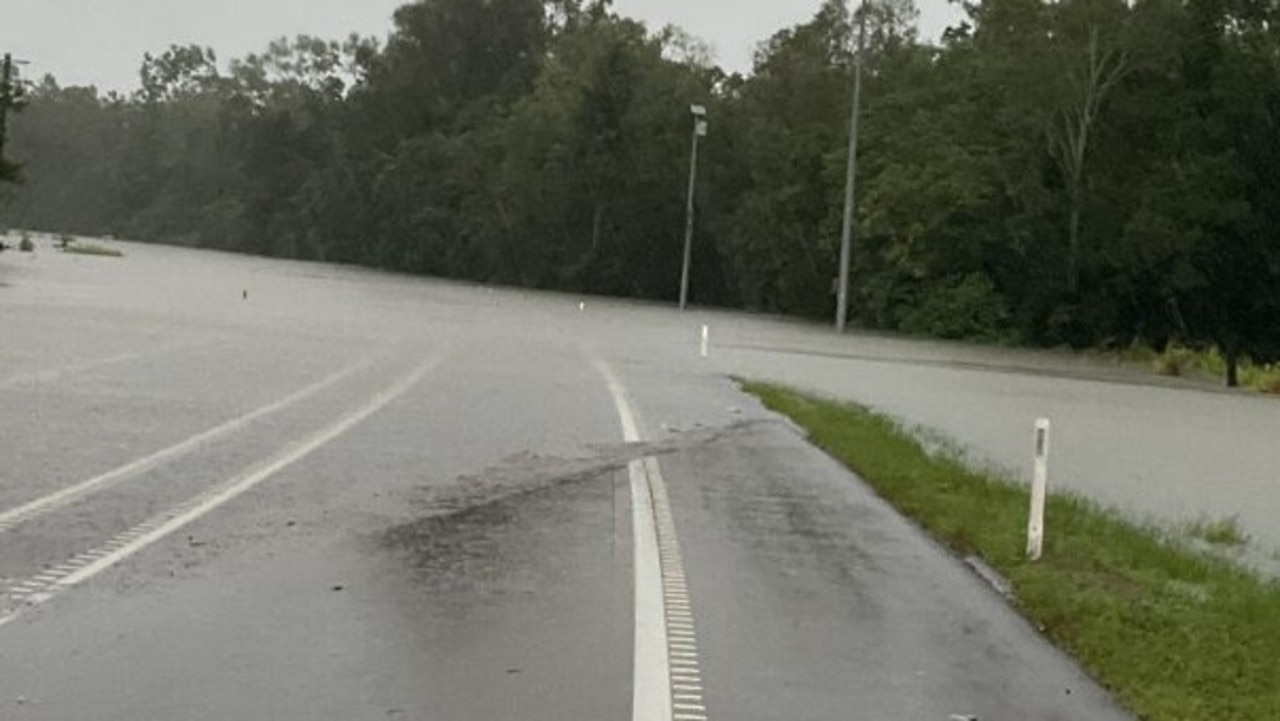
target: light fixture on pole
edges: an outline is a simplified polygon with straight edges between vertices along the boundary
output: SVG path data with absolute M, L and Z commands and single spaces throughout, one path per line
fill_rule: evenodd
M 679 306 L 681 311 L 686 310 L 688 299 L 688 290 L 695 216 L 695 192 L 697 176 L 699 139 L 706 136 L 708 132 L 707 109 L 701 105 L 692 105 L 690 109 L 694 119 L 692 139 L 692 150 L 686 212 L 686 227 L 680 288 Z

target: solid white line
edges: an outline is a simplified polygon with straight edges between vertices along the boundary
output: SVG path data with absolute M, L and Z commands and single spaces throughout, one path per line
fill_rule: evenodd
M 108 487 L 187 454 L 204 444 L 239 430 L 248 424 L 264 416 L 279 411 L 306 399 L 337 383 L 374 362 L 370 356 L 275 402 L 200 433 L 185 440 L 85 481 L 12 509 L 0 513 L 0 533 L 66 505 L 91 492 Z
M 688 591 L 677 532 L 660 466 L 656 458 L 648 456 L 628 464 L 632 494 L 636 608 L 633 721 L 706 721 L 697 643 L 693 625 L 692 604 Z M 597 365 L 608 386 L 618 412 L 625 441 L 640 441 L 639 426 L 624 389 L 606 364 L 597 359 Z M 660 622 L 666 646 L 652 638 L 653 627 Z M 651 677 L 660 672 L 662 679 L 656 680 Z
M 362 407 L 302 442 L 287 449 L 262 466 L 244 473 L 228 482 L 223 488 L 189 510 L 170 519 L 144 535 L 67 576 L 58 580 L 57 585 L 64 589 L 84 582 L 175 532 L 250 490 L 275 474 L 299 461 L 350 430 L 398 398 L 419 381 L 440 361 L 436 358 L 420 366 Z
M 637 459 L 628 464 L 632 513 L 635 590 L 635 615 L 633 681 L 633 721 L 672 721 L 670 667 L 665 635 L 666 623 L 665 607 L 660 589 L 662 578 L 658 547 L 658 539 L 649 480 L 643 463 Z M 601 361 L 597 365 L 613 399 L 626 443 L 635 443 L 641 440 L 635 417 L 623 388 L 609 367 Z

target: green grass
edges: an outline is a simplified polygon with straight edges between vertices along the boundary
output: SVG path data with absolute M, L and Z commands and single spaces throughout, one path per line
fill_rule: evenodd
M 1240 373 L 1241 384 L 1264 393 L 1275 394 L 1280 394 L 1280 364 L 1271 364 L 1269 365 L 1251 365 L 1242 369 Z
M 1048 500 L 1045 557 L 1035 564 L 1024 559 L 1028 496 L 1025 487 L 972 470 L 946 455 L 931 455 L 895 422 L 857 406 L 821 400 L 769 385 L 745 382 L 744 388 L 806 429 L 812 441 L 857 472 L 886 499 L 958 553 L 979 555 L 1010 579 L 1020 610 L 1055 643 L 1073 655 L 1130 710 L 1145 721 L 1255 721 L 1280 719 L 1280 586 L 1176 541 L 1172 534 L 1135 525 L 1080 498 L 1055 494 Z
M 1157 352 L 1142 340 L 1135 340 L 1130 346 L 1113 354 L 1118 362 L 1149 366 L 1155 374 L 1174 377 L 1197 377 L 1219 381 L 1225 378 L 1227 366 L 1225 356 L 1216 346 L 1200 349 L 1195 349 L 1171 342 L 1163 352 Z M 1240 359 L 1238 369 L 1240 386 L 1265 393 L 1280 394 L 1280 364 L 1260 364 L 1246 356 Z
M 1236 517 L 1231 517 L 1220 519 L 1212 519 L 1204 518 L 1187 525 L 1186 532 L 1190 537 L 1195 538 L 1216 546 L 1237 547 L 1246 545 L 1249 540 L 1248 536 L 1242 531 Z
M 64 247 L 63 252 L 81 255 L 112 257 L 123 257 L 124 253 L 116 249 L 97 244 L 89 243 L 73 243 Z

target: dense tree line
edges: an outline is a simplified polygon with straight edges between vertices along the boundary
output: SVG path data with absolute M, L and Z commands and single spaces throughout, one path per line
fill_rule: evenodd
M 12 154 L 26 163 L 26 183 L 9 192 L 8 223 L 278 256 L 334 261 L 517 285 L 671 299 L 678 288 L 692 104 L 709 106 L 713 130 L 703 146 L 693 300 L 816 317 L 832 314 L 856 18 L 841 0 L 828 0 L 806 24 L 783 30 L 761 44 L 750 75 L 727 74 L 710 63 L 701 44 L 673 27 L 656 32 L 612 12 L 606 0 L 422 0 L 399 9 L 387 40 L 284 40 L 221 71 L 212 50 L 180 46 L 144 59 L 138 90 L 128 96 L 60 86 L 50 77 L 28 91 L 29 107 L 12 122 Z M 966 4 L 967 19 L 933 45 L 917 38 L 912 0 L 872 0 L 866 13 L 869 30 L 852 316 L 864 325 L 937 335 L 1043 344 L 1123 344 L 1135 338 L 1217 344 L 1229 356 L 1275 357 L 1280 349 L 1280 9 L 1259 0 L 987 0 Z

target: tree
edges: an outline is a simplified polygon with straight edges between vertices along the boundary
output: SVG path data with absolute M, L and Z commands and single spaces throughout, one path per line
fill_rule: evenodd
M 1080 277 L 1080 227 L 1086 189 L 1086 167 L 1093 138 L 1105 103 L 1129 68 L 1128 54 L 1114 43 L 1101 41 L 1101 23 L 1091 19 L 1088 23 L 1081 60 L 1067 64 L 1065 97 L 1048 130 L 1050 150 L 1063 175 L 1070 207 L 1068 237 L 1067 287 L 1070 293 L 1078 293 Z M 1071 9 L 1078 7 L 1081 3 L 1071 3 L 1063 7 Z
M 60 86 L 51 77 L 30 89 L 26 113 L 14 117 L 6 153 L 25 164 L 26 185 L 8 187 L 14 219 L 26 224 L 287 257 L 309 258 L 534 287 L 672 300 L 678 291 L 691 102 L 709 107 L 713 126 L 701 159 L 693 288 L 697 301 L 825 318 L 831 305 L 847 148 L 852 28 L 846 1 L 826 0 L 809 21 L 781 30 L 760 45 L 751 73 L 728 75 L 712 65 L 707 47 L 674 27 L 653 31 L 614 12 L 608 0 L 421 0 L 397 10 L 394 30 L 383 44 L 359 37 L 282 39 L 221 69 L 212 50 L 183 45 L 143 59 L 137 93 L 123 96 Z M 1280 154 L 1280 19 L 1269 5 L 1238 0 L 986 0 L 965 4 L 966 18 L 934 45 L 917 38 L 912 0 L 872 0 L 869 10 L 853 311 L 857 323 L 939 336 L 1080 346 L 1180 342 L 1223 349 L 1231 383 L 1241 361 L 1280 358 Z
M 10 113 L 19 112 L 24 107 L 22 87 L 17 76 L 15 65 L 11 55 L 6 53 L 0 66 L 0 184 L 18 182 L 21 178 L 21 166 L 4 155 L 8 138 L 8 120 Z

